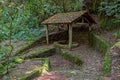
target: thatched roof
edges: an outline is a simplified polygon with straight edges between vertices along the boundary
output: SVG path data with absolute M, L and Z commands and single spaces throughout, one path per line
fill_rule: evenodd
M 73 12 L 63 13 L 59 13 L 52 16 L 46 20 L 41 23 L 42 24 L 47 24 L 45 25 L 50 24 L 70 24 L 74 22 L 76 22 L 76 20 L 80 20 L 78 19 L 82 17 L 82 16 L 87 14 L 87 16 L 85 16 L 90 18 L 87 20 L 91 19 L 89 20 L 93 22 L 91 23 L 97 23 L 93 20 L 95 19 L 92 19 L 90 15 L 85 11 L 80 11 L 78 12 Z

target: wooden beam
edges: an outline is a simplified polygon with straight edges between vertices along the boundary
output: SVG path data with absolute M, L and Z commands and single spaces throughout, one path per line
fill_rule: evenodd
M 48 25 L 46 25 L 46 41 L 48 45 L 49 43 L 49 34 Z
M 72 27 L 73 26 L 69 25 L 69 48 L 71 51 L 72 47 Z

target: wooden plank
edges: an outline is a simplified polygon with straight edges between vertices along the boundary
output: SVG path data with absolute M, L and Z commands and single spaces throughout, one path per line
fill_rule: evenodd
M 69 48 L 71 51 L 72 47 L 72 27 L 73 26 L 69 25 Z
M 48 45 L 49 43 L 49 36 L 48 25 L 46 25 L 46 41 Z

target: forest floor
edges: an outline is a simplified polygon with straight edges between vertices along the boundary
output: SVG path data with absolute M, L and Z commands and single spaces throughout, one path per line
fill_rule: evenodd
M 75 65 L 68 61 L 63 58 L 63 57 L 59 55 L 55 55 L 48 57 L 50 58 L 51 68 L 51 72 L 48 73 L 42 76 L 35 79 L 33 80 L 47 80 L 45 79 L 49 78 L 49 80 L 62 80 L 60 79 L 65 80 L 98 80 L 99 76 L 100 78 L 101 70 L 102 66 L 103 56 L 102 54 L 95 50 L 90 46 L 87 44 L 80 44 L 80 46 L 71 50 L 72 51 L 67 51 L 71 54 L 75 54 L 79 56 L 80 56 L 81 59 L 84 63 L 82 67 Z M 117 31 L 116 30 L 110 31 L 102 30 L 100 30 L 96 33 L 98 34 L 106 40 L 112 44 L 114 44 L 116 41 L 116 39 L 113 34 Z M 23 52 L 27 54 L 21 56 L 25 57 L 28 56 L 40 50 L 47 48 L 52 48 L 53 46 L 51 45 L 47 46 L 49 45 L 46 45 L 42 46 L 37 46 L 31 49 L 27 52 Z M 12 43 L 14 47 L 13 53 L 14 53 L 21 47 L 27 44 L 28 44 L 28 43 L 24 41 L 20 41 L 16 42 L 12 41 Z M 7 41 L 0 43 L 0 45 L 5 46 L 7 46 L 8 41 Z M 30 67 L 30 64 L 26 64 L 29 65 Z

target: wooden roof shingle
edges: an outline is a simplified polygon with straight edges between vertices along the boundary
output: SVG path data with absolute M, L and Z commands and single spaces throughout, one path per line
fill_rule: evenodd
M 77 12 L 72 12 L 64 13 L 60 13 L 56 14 L 45 20 L 40 24 L 47 24 L 45 25 L 54 24 L 70 24 L 75 21 L 77 20 L 83 15 L 87 13 L 87 11 L 81 11 Z M 94 20 L 92 18 L 92 23 Z M 89 17 L 90 17 L 90 16 L 89 15 Z M 96 22 L 94 22 L 94 23 L 95 23 Z

